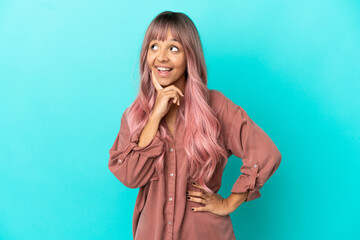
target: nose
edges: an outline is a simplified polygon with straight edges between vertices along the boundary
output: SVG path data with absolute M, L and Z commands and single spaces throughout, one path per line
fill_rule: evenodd
M 158 55 L 157 58 L 159 61 L 164 61 L 168 60 L 167 51 L 167 49 L 165 48 L 161 50 L 160 50 Z

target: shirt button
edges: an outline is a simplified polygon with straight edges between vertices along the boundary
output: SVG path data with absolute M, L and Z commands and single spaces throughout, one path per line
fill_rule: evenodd
M 118 162 L 121 163 L 122 161 L 122 159 L 118 159 Z
M 169 221 L 168 224 L 171 224 L 171 221 Z
M 170 150 L 172 153 L 173 149 L 173 148 L 171 148 Z
M 257 165 L 255 163 L 254 168 L 257 168 Z
M 170 201 L 174 200 L 170 197 L 169 200 Z
M 170 175 L 172 178 L 174 174 L 172 173 Z

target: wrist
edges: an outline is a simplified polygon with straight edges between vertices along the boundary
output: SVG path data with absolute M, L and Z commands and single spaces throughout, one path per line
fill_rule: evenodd
M 159 115 L 154 112 L 152 112 L 149 117 L 149 121 L 156 123 L 160 123 L 161 119 L 162 119 Z
M 150 120 L 155 121 L 159 121 L 160 122 L 162 118 L 161 116 L 154 111 L 150 114 L 149 119 Z
M 241 193 L 231 193 L 231 195 L 226 199 L 227 201 L 227 205 L 230 212 L 232 212 L 236 210 L 246 199 L 248 197 L 249 191 L 249 189 L 247 192 Z

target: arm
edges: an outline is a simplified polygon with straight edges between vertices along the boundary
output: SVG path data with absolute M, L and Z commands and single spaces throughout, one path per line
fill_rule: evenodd
M 227 198 L 226 199 L 226 205 L 228 208 L 229 213 L 231 213 L 237 209 L 248 197 L 249 193 L 249 191 L 244 192 L 246 193 L 231 193 L 231 195 Z
M 109 152 L 110 156 L 108 166 L 110 171 L 114 174 L 116 178 L 129 188 L 137 188 L 145 185 L 154 174 L 156 174 L 155 169 L 154 160 L 162 154 L 164 145 L 163 141 L 160 137 L 160 134 L 158 130 L 159 123 L 157 119 L 150 117 L 146 125 L 143 130 L 139 130 L 130 136 L 129 128 L 126 116 L 127 111 L 126 109 L 121 119 L 121 123 L 120 130 Z M 142 141 L 139 141 L 140 137 Z
M 139 147 L 143 147 L 149 144 L 157 133 L 161 119 L 155 115 L 151 114 L 147 123 L 142 131 L 141 136 L 140 134 L 138 145 Z
M 272 176 L 279 166 L 281 161 L 281 155 L 277 147 L 267 134 L 253 121 L 241 107 L 230 103 L 229 105 L 235 109 L 234 115 L 228 136 L 227 144 L 230 151 L 236 156 L 242 159 L 243 164 L 240 170 L 242 173 L 233 185 L 231 192 L 234 193 L 244 193 L 248 192 L 248 194 L 244 200 L 245 202 L 253 200 L 260 197 L 261 195 L 259 191 L 267 180 Z M 231 198 L 235 206 L 239 201 L 233 201 L 236 198 L 234 194 Z M 241 198 L 238 195 L 237 199 Z

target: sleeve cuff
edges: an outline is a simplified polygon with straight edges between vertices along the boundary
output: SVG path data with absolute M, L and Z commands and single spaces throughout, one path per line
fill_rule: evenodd
M 240 184 L 235 183 L 231 191 L 233 193 L 244 193 L 248 191 L 249 193 L 247 197 L 244 202 L 247 202 L 258 198 L 262 196 L 261 195 L 259 189 L 253 188 L 255 189 L 251 189 L 247 187 L 243 187 L 239 186 Z
M 249 172 L 249 174 L 241 174 L 234 184 L 232 189 L 231 192 L 234 193 L 244 193 L 249 191 L 249 192 L 248 196 L 244 202 L 250 201 L 260 197 L 261 195 L 258 188 L 255 187 L 256 183 L 256 179 L 259 167 L 257 161 L 252 167 Z
M 131 150 L 136 151 L 140 152 L 139 153 L 148 157 L 152 157 L 159 156 L 162 152 L 164 144 L 164 143 L 160 136 L 160 132 L 158 131 L 151 141 L 146 145 L 141 147 L 137 145 L 138 143 L 141 132 L 141 130 L 133 134 L 130 139 L 130 143 L 126 150 L 125 150 L 123 155 L 122 158 L 125 158 L 127 155 Z

